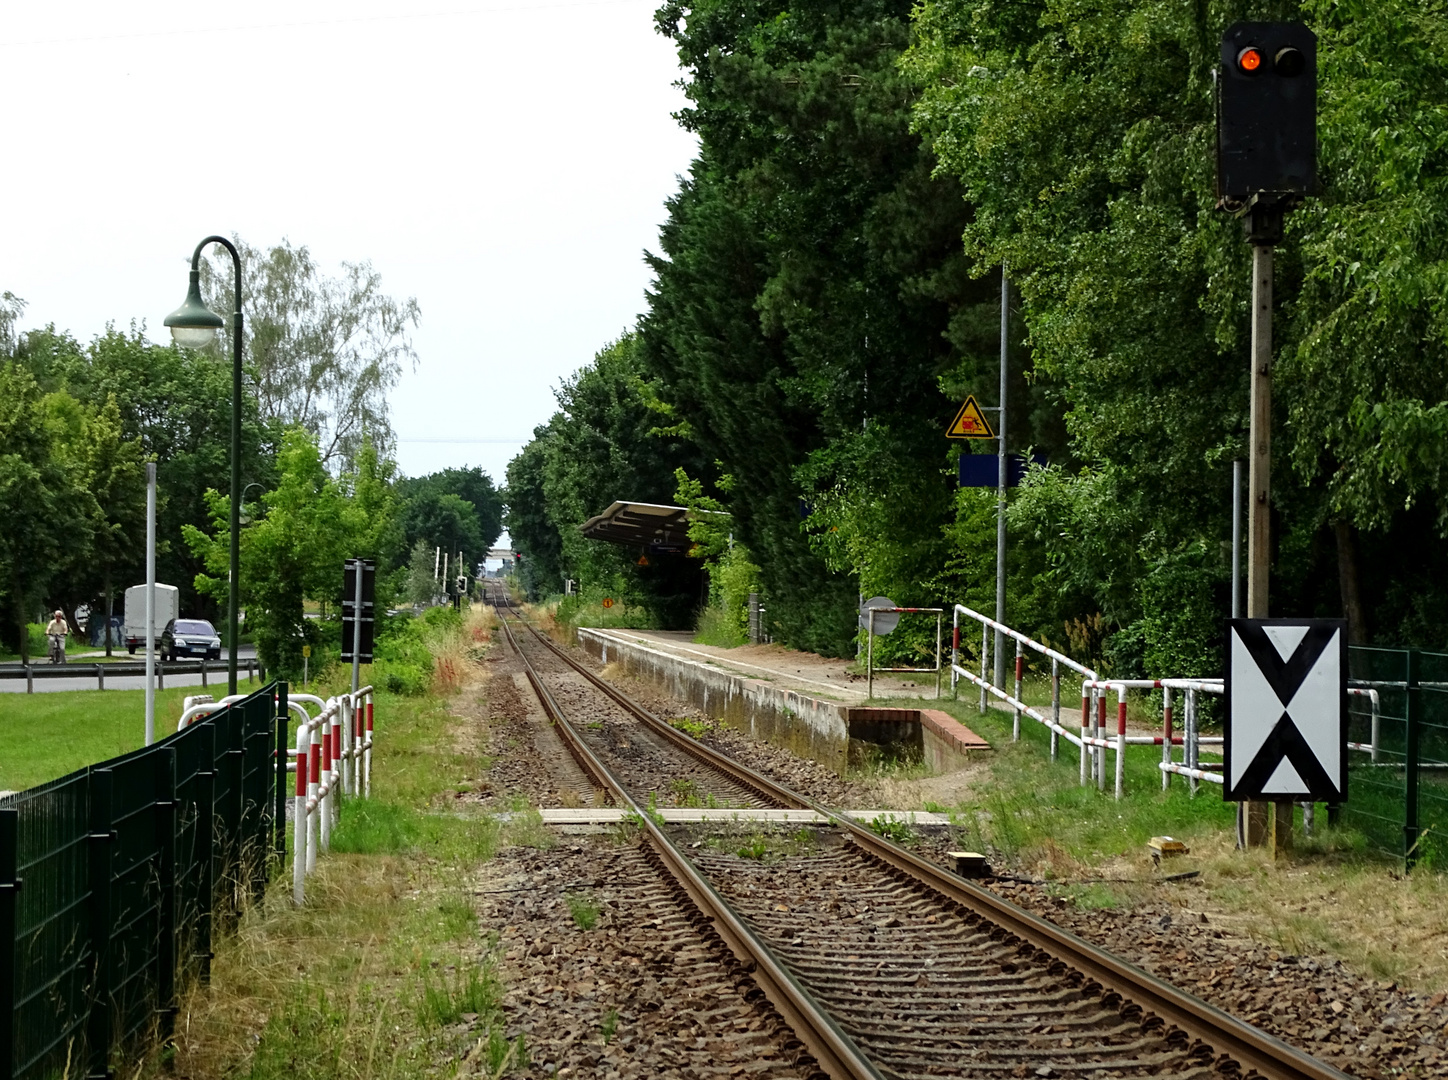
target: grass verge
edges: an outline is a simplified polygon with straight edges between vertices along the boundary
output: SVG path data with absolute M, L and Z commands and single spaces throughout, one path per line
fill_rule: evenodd
M 302 908 L 292 906 L 289 880 L 278 881 L 260 904 L 247 913 L 235 935 L 218 944 L 210 986 L 192 988 L 184 1002 L 173 1046 L 149 1063 L 149 1075 L 180 1075 L 199 1080 L 246 1076 L 254 1080 L 321 1080 L 344 1076 L 361 1080 L 387 1080 L 457 1074 L 496 1076 L 527 1063 L 527 1046 L 504 1030 L 496 938 L 477 924 L 471 883 L 478 867 L 505 844 L 550 842 L 525 812 L 504 822 L 480 812 L 458 811 L 457 787 L 486 769 L 478 725 L 463 718 L 481 688 L 480 668 L 473 664 L 463 674 L 434 672 L 434 689 L 422 698 L 379 693 L 376 707 L 377 743 L 372 800 L 346 802 L 329 854 L 320 857 Z M 483 623 L 481 617 L 462 620 L 457 642 L 439 641 L 436 648 L 465 657 Z

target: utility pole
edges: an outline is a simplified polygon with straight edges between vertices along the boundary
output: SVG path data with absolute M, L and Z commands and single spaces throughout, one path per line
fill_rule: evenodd
M 998 518 L 997 529 L 996 622 L 1004 624 L 1006 616 L 1006 507 L 1009 463 L 1006 450 L 1009 329 L 1009 280 L 1003 263 L 1001 279 L 999 409 L 998 416 Z M 997 629 L 994 646 L 994 686 L 1005 686 L 1005 635 Z

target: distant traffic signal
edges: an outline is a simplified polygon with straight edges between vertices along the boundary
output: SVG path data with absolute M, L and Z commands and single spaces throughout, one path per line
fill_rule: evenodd
M 1217 143 L 1217 196 L 1230 204 L 1244 203 L 1255 195 L 1306 195 L 1316 185 L 1316 38 L 1303 23 L 1233 23 L 1222 39 L 1218 92 Z

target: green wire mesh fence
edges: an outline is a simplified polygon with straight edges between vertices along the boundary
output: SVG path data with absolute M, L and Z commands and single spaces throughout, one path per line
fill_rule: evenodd
M 113 1076 L 118 1065 L 171 1034 L 180 990 L 191 980 L 207 980 L 214 935 L 225 931 L 269 880 L 273 856 L 284 849 L 284 808 L 277 795 L 286 790 L 286 685 L 273 683 L 144 749 L 99 763 L 52 782 L 0 799 L 0 939 L 13 941 L 13 950 L 0 949 L 0 1080 Z
M 1352 685 L 1376 690 L 1379 704 L 1375 718 L 1363 698 L 1350 698 L 1349 742 L 1363 747 L 1350 755 L 1349 796 L 1341 811 L 1343 823 L 1360 831 L 1374 848 L 1409 865 L 1441 865 L 1448 854 L 1448 655 L 1414 650 L 1353 647 L 1348 651 Z

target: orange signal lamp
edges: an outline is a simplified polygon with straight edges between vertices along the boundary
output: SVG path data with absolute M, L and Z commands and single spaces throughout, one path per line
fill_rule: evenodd
M 1237 62 L 1240 69 L 1247 74 L 1255 74 L 1261 69 L 1263 62 L 1263 53 L 1255 47 L 1247 47 L 1240 51 L 1237 58 Z

